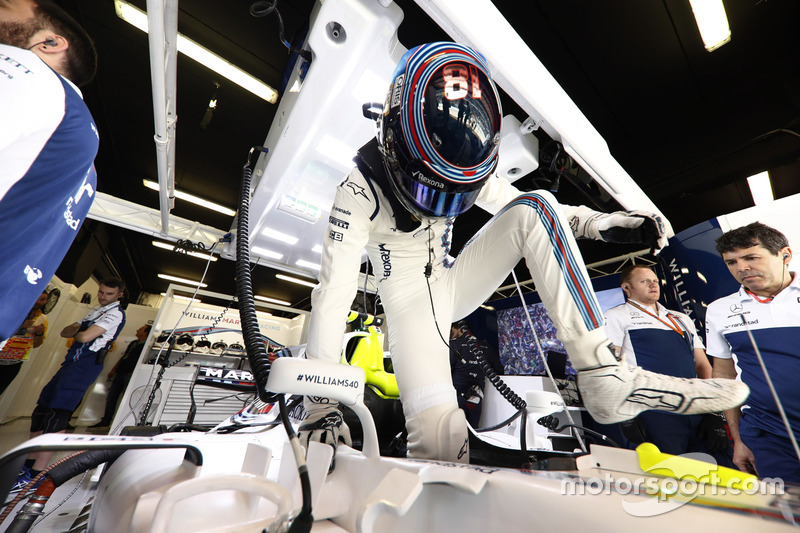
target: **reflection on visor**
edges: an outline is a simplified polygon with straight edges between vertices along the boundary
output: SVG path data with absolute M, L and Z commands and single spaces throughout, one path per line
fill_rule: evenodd
M 403 176 L 399 178 L 403 181 L 403 188 L 411 197 L 416 205 L 420 207 L 424 212 L 434 217 L 452 217 L 461 214 L 472 206 L 480 192 L 480 188 L 472 191 L 467 191 L 462 193 L 450 192 L 443 192 L 410 179 Z

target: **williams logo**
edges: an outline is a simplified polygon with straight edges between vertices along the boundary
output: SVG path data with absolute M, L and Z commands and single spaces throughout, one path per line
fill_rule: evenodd
M 349 388 L 360 388 L 360 382 L 356 380 L 345 379 L 319 375 L 305 374 L 297 374 L 297 381 L 324 385 L 330 385 Z
M 388 278 L 391 274 L 392 267 L 391 264 L 391 251 L 385 247 L 385 243 L 379 244 L 380 256 L 383 266 L 383 279 Z
M 349 222 L 346 222 L 336 218 L 330 215 L 329 219 L 329 223 L 333 225 L 344 229 L 348 229 L 349 227 Z

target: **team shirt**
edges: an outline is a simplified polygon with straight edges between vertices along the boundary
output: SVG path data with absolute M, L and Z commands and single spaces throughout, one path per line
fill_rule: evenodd
M 81 322 L 82 326 L 87 326 L 96 325 L 106 330 L 103 333 L 92 341 L 85 343 L 74 342 L 66 355 L 66 361 L 74 360 L 75 361 L 84 357 L 90 356 L 94 357 L 97 353 L 111 343 L 119 334 L 124 326 L 126 318 L 124 312 L 117 301 L 102 307 L 90 311 Z
M 615 345 L 621 347 L 623 358 L 632 365 L 663 374 L 690 378 L 697 377 L 694 350 L 704 348 L 702 341 L 697 334 L 695 324 L 686 314 L 669 310 L 656 301 L 657 315 L 661 320 L 649 314 L 641 309 L 653 310 L 645 304 L 629 300 L 625 303 L 610 309 L 605 313 L 606 325 L 605 330 L 610 341 Z
M 3 258 L 0 262 L 0 342 L 14 334 L 65 256 L 91 206 L 96 188 L 96 176 L 93 164 L 99 141 L 96 127 L 77 87 L 56 73 L 31 51 L 0 44 L 0 115 L 2 122 L 0 129 L 0 241 L 4 246 Z
M 791 284 L 767 303 L 760 303 L 742 287 L 735 293 L 712 302 L 708 307 L 706 316 L 708 355 L 725 359 L 733 359 L 739 379 L 749 385 L 751 392 L 744 407 L 748 423 L 775 434 L 786 434 L 784 425 L 747 331 L 748 327 L 762 356 L 768 373 L 795 432 L 800 428 L 800 389 L 797 385 L 797 378 L 800 374 L 800 276 L 794 275 Z M 743 317 L 747 321 L 747 326 L 742 322 Z

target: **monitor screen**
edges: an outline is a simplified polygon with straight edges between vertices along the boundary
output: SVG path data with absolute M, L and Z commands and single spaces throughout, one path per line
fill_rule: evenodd
M 528 305 L 527 307 L 542 349 L 545 355 L 540 354 L 536 341 L 531 331 L 524 309 L 520 307 L 497 311 L 498 337 L 499 355 L 507 375 L 546 375 L 544 363 L 549 351 L 566 355 L 566 350 L 557 337 L 557 330 L 542 303 Z M 597 298 L 603 312 L 625 302 L 624 294 L 620 287 L 596 292 Z M 566 375 L 573 375 L 577 373 L 567 358 L 566 367 Z

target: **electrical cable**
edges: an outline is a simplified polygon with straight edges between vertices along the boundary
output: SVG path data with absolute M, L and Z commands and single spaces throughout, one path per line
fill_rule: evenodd
M 274 403 L 277 399 L 281 418 L 291 444 L 301 483 L 302 503 L 301 513 L 292 521 L 289 532 L 309 532 L 313 523 L 310 480 L 304 455 L 298 438 L 291 425 L 289 418 L 284 395 L 271 393 L 265 388 L 271 365 L 269 361 L 264 343 L 259 341 L 261 336 L 255 309 L 250 265 L 249 244 L 249 210 L 251 195 L 251 182 L 252 178 L 251 159 L 255 152 L 266 153 L 268 148 L 254 145 L 250 150 L 242 172 L 242 177 L 239 208 L 237 216 L 236 263 L 236 285 L 239 302 L 239 311 L 243 337 L 248 357 L 256 386 L 258 398 L 264 403 Z
M 274 13 L 276 16 L 278 23 L 279 38 L 282 44 L 288 49 L 290 53 L 298 53 L 306 62 L 311 62 L 312 58 L 311 54 L 308 50 L 294 48 L 284 36 L 284 25 L 282 17 L 277 7 L 277 0 L 270 1 L 258 1 L 251 4 L 250 10 L 250 14 L 257 18 L 265 17 Z
M 522 416 L 522 426 L 520 430 L 520 450 L 523 455 L 523 464 L 528 462 L 525 424 L 527 423 L 526 403 L 509 387 L 502 380 L 493 370 L 484 357 L 482 351 L 478 355 L 478 359 L 483 369 L 486 376 L 502 396 L 519 411 L 507 420 L 509 424 L 518 417 Z M 430 277 L 432 273 L 432 232 L 430 224 L 425 228 L 416 232 L 427 230 L 428 234 L 428 262 L 425 267 L 424 271 L 435 328 L 442 341 L 448 349 L 448 353 L 452 351 L 450 344 L 445 340 L 437 320 L 430 282 Z M 505 424 L 497 427 L 504 427 Z M 483 431 L 489 431 L 488 428 Z
M 514 270 L 512 269 L 511 273 L 515 284 L 529 325 L 537 348 L 547 374 L 554 390 L 559 391 L 558 386 L 546 361 L 540 339 L 536 331 L 528 310 L 525 300 Z M 582 451 L 585 453 L 588 451 L 584 442 L 580 435 L 576 434 L 576 438 Z M 564 401 L 564 411 L 570 424 L 574 424 L 574 421 Z
M 574 428 L 601 438 L 602 440 L 611 444 L 615 447 L 620 448 L 622 447 L 615 441 L 609 437 L 601 433 L 583 426 L 572 424 L 566 424 L 562 426 L 559 426 L 559 421 L 557 417 L 550 415 L 548 415 L 537 420 L 538 424 L 554 432 L 559 433 L 565 429 L 570 428 Z

